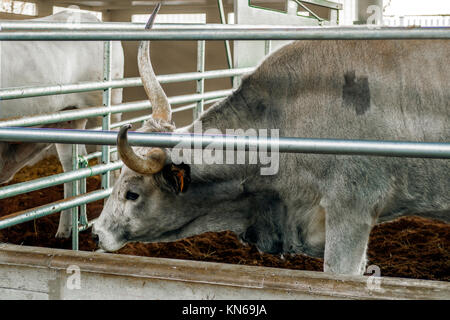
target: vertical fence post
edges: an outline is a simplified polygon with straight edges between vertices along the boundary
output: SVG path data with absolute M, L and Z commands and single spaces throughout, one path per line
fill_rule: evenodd
M 84 227 L 86 228 L 88 224 L 86 203 L 85 203 L 80 206 L 80 219 L 79 223 Z M 87 181 L 86 178 L 84 178 L 79 180 L 80 182 L 79 188 L 80 192 L 80 194 L 86 194 L 87 190 L 86 185 Z M 88 162 L 84 157 L 80 157 L 78 162 L 79 166 L 79 168 L 84 168 L 88 167 Z
M 233 67 L 231 52 L 229 40 L 225 40 L 225 44 L 226 54 L 228 66 L 231 70 Z M 227 24 L 225 16 L 224 6 L 223 5 L 223 1 L 221 0 L 216 0 L 218 1 L 218 5 L 221 23 L 222 24 Z
M 197 43 L 197 71 L 200 72 L 204 72 L 205 70 L 205 41 L 200 39 Z M 197 103 L 196 107 L 194 108 L 193 115 L 194 120 L 196 120 L 204 110 L 204 99 L 200 99 Z M 205 93 L 204 92 L 204 78 L 197 80 L 197 84 L 196 93 L 201 94 Z
M 79 248 L 79 242 L 78 235 L 79 237 L 78 226 L 78 215 L 79 209 L 77 205 L 76 207 L 72 208 L 72 214 L 71 212 L 72 220 L 72 250 L 78 250 Z M 73 143 L 72 148 L 72 169 L 77 171 L 78 167 L 78 145 Z M 78 196 L 78 180 L 74 180 L 73 182 L 72 180 L 72 197 L 74 197 Z
M 270 54 L 271 50 L 271 40 L 265 40 L 265 55 L 266 55 Z
M 229 69 L 232 69 L 233 67 L 232 57 L 231 52 L 230 42 L 229 40 L 225 40 L 225 47 L 227 62 Z M 222 0 L 217 0 L 221 24 L 227 24 L 223 2 Z M 236 88 L 235 83 L 236 85 L 235 77 L 231 77 L 231 85 Z
M 104 41 L 104 62 L 103 69 L 104 81 L 111 81 L 112 55 L 112 41 Z M 110 131 L 111 123 L 111 113 L 105 114 L 102 119 L 102 131 Z M 110 146 L 102 146 L 102 155 L 101 160 L 104 165 L 110 162 Z M 103 106 L 107 107 L 111 107 L 111 87 L 103 91 Z M 101 185 L 104 190 L 109 188 L 110 180 L 110 172 L 108 171 L 102 174 L 102 178 Z

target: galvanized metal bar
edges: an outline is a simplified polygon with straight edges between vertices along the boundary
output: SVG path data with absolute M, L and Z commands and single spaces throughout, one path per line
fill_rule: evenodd
M 87 209 L 85 202 L 84 204 L 83 204 L 79 206 L 80 210 L 80 219 L 79 224 L 82 226 L 88 226 Z M 80 183 L 79 190 L 80 190 L 79 194 L 86 194 L 87 192 L 87 181 L 86 177 L 79 179 Z M 83 156 L 83 160 L 79 160 L 79 168 L 83 169 L 87 167 L 89 165 L 86 159 Z
M 201 73 L 205 71 L 205 41 L 202 40 L 197 42 L 197 72 Z M 201 99 L 197 101 L 197 105 L 195 107 L 193 111 L 193 116 L 194 120 L 197 119 L 204 110 L 204 101 L 205 100 Z M 196 93 L 199 94 L 203 94 L 204 92 L 204 85 L 205 81 L 203 77 L 202 79 L 197 80 L 196 89 Z
M 357 26 L 345 27 L 326 26 L 318 27 L 291 27 L 287 26 L 272 28 L 246 28 L 239 25 L 239 28 L 225 28 L 219 29 L 196 28 L 175 30 L 171 29 L 146 31 L 73 31 L 29 32 L 0 32 L 0 41 L 97 41 L 114 40 L 118 41 L 159 40 L 369 40 L 392 39 L 450 39 L 450 27 L 424 27 L 416 28 L 394 27 L 361 27 Z
M 85 158 L 88 160 L 95 159 L 93 158 L 98 158 L 102 156 L 102 152 L 100 151 L 96 152 L 94 152 L 90 154 L 88 154 Z M 112 147 L 111 149 L 110 147 L 110 154 L 117 152 L 117 148 Z M 114 170 L 120 169 L 121 168 L 118 168 Z
M 17 32 L 24 31 L 31 32 L 66 31 L 87 31 L 91 32 L 100 31 L 112 31 L 116 32 L 125 31 L 143 31 L 146 23 L 119 23 L 115 22 L 89 23 L 81 23 L 77 24 L 75 29 L 72 24 L 53 22 L 45 21 L 21 21 L 0 21 L 0 27 L 2 32 L 8 32 L 12 31 Z M 151 33 L 155 30 L 232 30 L 248 29 L 265 30 L 275 30 L 286 27 L 297 28 L 297 26 L 275 25 L 269 25 L 260 24 L 256 25 L 240 24 L 239 25 L 233 24 L 211 23 L 206 24 L 202 23 L 196 24 L 170 24 L 154 24 Z
M 211 145 L 216 146 L 220 145 L 247 150 L 252 146 L 267 148 L 266 150 L 277 150 L 281 153 L 301 153 L 347 155 L 381 156 L 398 157 L 429 158 L 450 159 L 450 143 L 445 142 L 439 143 L 427 142 L 392 141 L 356 140 L 331 139 L 283 137 L 269 139 L 248 136 L 206 135 L 171 133 L 152 133 L 130 132 L 127 137 L 131 146 L 139 146 L 173 148 L 181 145 L 187 148 L 205 148 Z M 72 130 L 50 129 L 45 130 L 33 128 L 0 128 L 0 141 L 46 142 L 51 143 L 72 143 L 102 145 L 115 145 L 117 136 L 116 131 L 103 132 L 88 130 Z
M 112 59 L 112 42 L 107 40 L 104 44 L 103 74 L 104 81 L 111 81 Z M 103 106 L 109 109 L 111 108 L 111 97 L 112 89 L 108 87 L 103 93 Z M 102 131 L 110 131 L 111 119 L 111 113 L 109 112 L 103 116 L 102 121 Z M 109 146 L 103 144 L 102 149 L 102 156 L 101 158 L 102 164 L 108 164 L 110 161 L 110 157 Z M 110 171 L 105 171 L 101 176 L 101 185 L 102 189 L 108 189 L 110 181 Z
M 0 127 L 18 127 L 42 125 L 61 122 L 101 116 L 110 113 L 112 114 L 117 113 L 139 111 L 147 109 L 151 110 L 151 103 L 147 100 L 120 104 L 109 107 L 91 107 L 78 110 L 69 110 L 56 113 L 25 117 L 0 121 Z M 194 94 L 170 97 L 168 98 L 170 103 L 173 105 L 188 103 L 196 101 L 200 99 L 209 100 L 228 96 L 233 90 L 219 90 L 217 91 L 206 92 L 203 94 Z
M 309 8 L 303 4 L 300 0 L 292 0 L 295 2 L 305 10 L 309 13 L 316 19 L 320 21 L 323 21 L 326 20 L 320 17 L 316 14 Z
M 230 95 L 233 91 L 229 89 L 225 90 L 220 90 L 208 92 L 206 92 L 202 94 L 197 94 L 185 95 L 181 96 L 169 97 L 168 99 L 171 104 L 182 104 L 197 101 L 201 99 L 206 100 L 207 100 L 226 97 L 226 96 Z M 181 109 L 182 107 L 181 108 L 177 108 L 177 109 Z
M 137 77 L 135 78 L 131 78 L 97 82 L 83 82 L 72 84 L 67 84 L 43 86 L 33 86 L 14 88 L 6 88 L 0 89 L 0 100 L 5 100 L 26 98 L 50 95 L 76 93 L 92 91 L 105 90 L 109 88 L 124 88 L 142 86 L 141 78 Z M 237 69 L 232 69 L 216 70 L 201 72 L 197 72 L 163 75 L 156 76 L 160 83 L 171 83 L 189 81 L 197 81 L 201 79 L 211 79 L 227 77 L 231 77 L 244 74 L 253 71 L 255 68 L 241 68 Z
M 93 158 L 98 158 L 102 156 L 102 152 L 101 151 L 97 151 L 87 155 L 85 158 L 88 160 L 95 159 Z M 117 148 L 115 147 L 111 147 L 110 150 L 110 154 L 117 152 Z M 116 170 L 121 169 L 119 168 L 115 169 L 113 170 Z
M 126 124 L 131 124 L 148 120 L 150 117 L 151 119 L 151 114 L 150 114 L 138 117 L 129 119 L 111 124 L 111 129 L 119 127 Z M 172 113 L 176 113 L 196 108 L 198 104 L 199 103 L 195 103 L 191 104 L 185 105 L 184 106 L 173 109 L 172 108 Z M 202 102 L 203 100 L 203 105 L 214 103 L 219 101 L 223 99 L 224 98 L 215 98 L 209 100 L 201 99 Z M 101 130 L 101 127 L 94 127 L 96 128 L 92 128 L 92 130 Z
M 119 127 L 126 124 L 131 124 L 147 120 L 152 117 L 150 112 L 150 114 L 139 117 L 134 118 L 111 124 L 111 129 Z M 194 109 L 197 105 L 197 103 L 193 103 L 172 110 L 173 113 Z M 98 151 L 87 155 L 83 157 L 83 161 L 88 161 L 92 159 L 97 158 L 102 156 L 102 152 Z M 86 177 L 80 179 L 80 194 L 86 193 Z M 86 210 L 86 206 L 84 204 L 80 209 L 80 223 L 84 225 L 84 219 Z M 205 104 L 209 104 L 217 102 L 223 98 L 216 98 L 208 100 L 203 99 Z M 110 154 L 117 152 L 117 148 L 110 148 Z M 92 130 L 102 130 L 102 126 L 90 129 Z M 111 171 L 120 169 L 120 167 L 114 167 Z M 1 193 L 2 188 L 0 188 L 0 199 L 2 199 L 2 191 Z M 83 166 L 79 166 L 83 168 L 87 167 L 87 163 Z M 33 190 L 27 190 L 25 189 L 24 193 Z M 62 182 L 54 184 L 56 185 L 62 183 Z M 45 187 L 39 187 L 37 190 Z M 9 197 L 8 195 L 4 198 Z
M 98 165 L 67 172 L 37 179 L 7 186 L 0 189 L 0 199 L 11 197 L 29 192 L 46 188 L 81 179 L 90 177 L 101 174 L 104 172 L 114 170 L 120 169 L 123 165 L 121 161 L 120 161 L 102 165 Z
M 23 21 L 17 20 L 19 21 L 0 21 L 0 30 L 5 31 L 70 31 L 74 30 L 79 31 L 138 31 L 145 29 L 145 23 L 110 22 L 92 23 L 82 22 L 75 25 L 65 23 L 49 21 L 31 21 L 27 20 Z M 205 25 L 204 23 L 194 24 L 188 23 L 190 24 L 181 23 L 183 24 L 169 23 L 155 23 L 152 28 L 152 30 L 159 29 L 172 29 L 176 30 L 197 28 L 220 29 L 224 29 L 222 24 L 215 23 Z M 275 27 L 272 25 L 267 25 L 266 27 Z M 230 26 L 231 29 L 236 27 L 234 26 Z M 253 27 L 249 25 L 248 27 Z
M 225 40 L 224 45 L 225 43 L 226 56 L 229 69 L 231 69 L 233 68 L 233 64 L 231 52 L 230 44 L 229 40 Z M 218 4 L 220 18 L 221 24 L 226 25 L 227 25 L 225 14 L 225 12 L 222 0 L 217 0 Z
M 116 105 L 109 108 L 107 107 L 93 107 L 77 110 L 68 110 L 55 113 L 32 116 L 28 116 L 20 118 L 7 119 L 0 121 L 0 127 L 16 127 L 29 126 L 44 125 L 48 124 L 94 117 L 102 116 L 108 113 L 109 109 L 111 113 L 117 113 L 139 111 L 152 108 L 149 102 L 144 100 L 145 101 L 138 101 Z
M 265 55 L 266 55 L 270 54 L 271 50 L 271 40 L 265 40 Z
M 323 0 L 299 0 L 302 2 L 329 8 L 332 9 L 338 10 L 342 10 L 343 9 L 343 5 L 340 3 L 335 2 L 331 1 Z
M 10 215 L 4 216 L 0 218 L 0 229 L 2 229 L 29 221 L 49 215 L 63 210 L 70 209 L 84 203 L 88 203 L 103 199 L 109 196 L 113 188 L 110 189 L 94 191 L 86 194 L 52 203 L 35 208 L 18 212 Z M 72 229 L 72 233 L 76 229 L 78 232 L 78 228 L 73 228 Z
M 126 124 L 131 124 L 145 121 L 151 118 L 151 113 L 147 115 L 143 116 L 126 120 L 119 122 L 111 124 L 111 128 L 116 128 Z M 177 108 L 172 110 L 172 113 L 180 112 L 182 111 L 194 109 L 197 105 L 197 103 L 186 105 L 185 106 Z M 89 160 L 95 158 L 101 157 L 102 153 L 100 152 L 95 152 L 88 155 L 82 158 Z M 221 98 L 217 99 L 214 99 L 205 101 L 205 105 L 206 104 L 214 103 L 221 100 Z M 117 148 L 110 148 L 110 154 L 117 152 Z M 90 130 L 101 130 L 101 127 L 95 127 L 97 128 L 93 128 Z
M 93 225 L 97 220 L 97 218 L 90 220 L 86 225 L 80 225 L 79 228 L 79 232 L 85 231 L 86 230 L 92 227 Z
M 129 119 L 114 123 L 111 124 L 111 129 L 117 128 L 122 126 L 126 124 L 131 124 L 145 121 L 152 117 L 150 112 L 149 114 L 142 116 Z M 175 113 L 193 109 L 197 107 L 198 103 L 199 102 L 191 104 L 190 104 L 180 107 L 173 109 L 172 108 L 172 113 Z M 215 99 L 210 99 L 208 100 L 202 99 L 203 103 L 203 105 L 217 102 L 223 99 L 224 98 L 213 98 Z M 100 130 L 103 128 L 99 127 L 95 127 L 90 130 Z
M 79 249 L 78 226 L 78 220 L 79 222 L 78 215 L 79 211 L 78 206 L 74 206 L 76 207 L 73 207 L 71 212 L 72 218 L 72 250 L 77 250 Z M 78 170 L 78 144 L 73 144 L 72 147 L 72 169 L 73 171 Z M 78 192 L 79 185 L 78 180 L 74 180 L 73 182 L 72 180 L 72 197 L 76 197 L 80 194 Z

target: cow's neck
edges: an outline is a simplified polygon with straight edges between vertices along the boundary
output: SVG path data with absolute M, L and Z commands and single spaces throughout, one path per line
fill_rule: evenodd
M 243 129 L 244 131 L 248 129 L 268 129 L 268 118 L 271 126 L 277 125 L 277 121 L 273 117 L 268 99 L 270 99 L 265 92 L 260 90 L 257 82 L 250 76 L 242 81 L 241 86 L 235 90 L 232 94 L 220 102 L 214 105 L 204 112 L 196 122 L 201 122 L 203 130 L 214 129 L 219 129 L 224 135 L 227 129 Z M 195 128 L 192 124 L 189 129 L 192 132 Z
M 266 188 L 269 183 L 261 181 L 270 178 L 266 176 L 260 176 L 260 165 L 238 164 L 199 164 L 190 162 L 192 181 L 190 189 L 195 195 L 191 201 L 187 200 L 186 206 L 198 212 L 203 211 L 195 221 L 179 235 L 184 237 L 208 231 L 217 231 L 230 230 L 243 237 L 246 241 L 256 244 L 258 248 L 266 252 L 282 252 L 284 245 L 281 231 L 285 218 L 285 207 L 276 191 Z M 185 132 L 205 134 L 216 128 L 215 134 L 227 134 L 227 129 L 246 131 L 250 129 L 272 129 L 277 125 L 266 101 L 267 97 L 257 94 L 249 81 L 243 81 L 241 87 L 228 97 L 210 108 L 197 120 L 191 125 L 181 130 Z M 271 128 L 269 128 L 267 122 L 270 117 Z M 265 187 L 261 191 L 258 186 Z M 197 203 L 198 199 L 202 199 L 201 203 Z M 202 131 L 198 132 L 199 127 Z

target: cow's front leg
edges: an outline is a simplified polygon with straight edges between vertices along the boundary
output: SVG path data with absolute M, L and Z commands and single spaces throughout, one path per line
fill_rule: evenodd
M 337 274 L 343 274 L 362 275 L 365 270 L 367 261 L 366 254 L 370 233 L 373 224 L 372 219 L 365 213 L 358 212 L 353 208 L 343 211 L 327 210 L 326 217 L 326 237 L 324 263 L 324 271 Z

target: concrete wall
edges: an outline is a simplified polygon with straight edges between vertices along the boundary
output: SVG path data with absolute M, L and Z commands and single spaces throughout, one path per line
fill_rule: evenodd
M 265 300 L 280 299 L 450 299 L 450 286 L 448 282 L 382 277 L 334 275 L 329 273 L 194 261 L 144 257 L 21 246 L 0 243 L 0 299 L 108 299 L 199 299 L 238 299 Z

